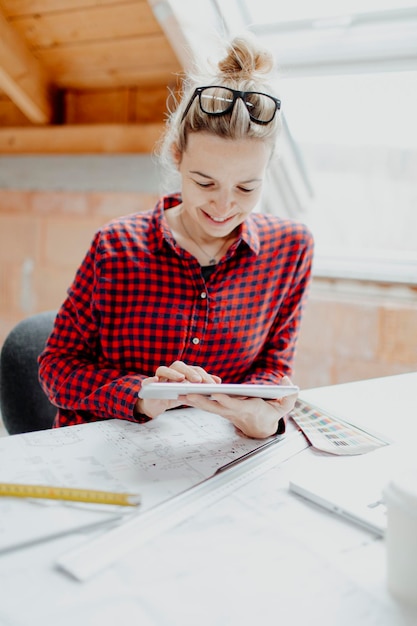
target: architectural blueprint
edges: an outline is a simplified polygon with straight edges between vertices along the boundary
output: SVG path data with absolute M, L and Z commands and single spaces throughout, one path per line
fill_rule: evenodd
M 145 424 L 114 420 L 103 421 L 59 429 L 40 431 L 0 439 L 0 481 L 5 482 L 99 489 L 140 493 L 142 497 L 141 511 L 146 510 L 211 476 L 222 466 L 264 445 L 268 442 L 247 438 L 228 421 L 214 414 L 189 408 L 172 410 Z M 2 498 L 0 502 L 0 551 L 86 526 L 105 522 L 129 514 L 120 507 Z

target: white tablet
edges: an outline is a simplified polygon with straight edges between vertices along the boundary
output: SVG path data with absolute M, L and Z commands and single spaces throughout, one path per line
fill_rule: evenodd
M 299 393 L 299 388 L 294 385 L 249 384 L 225 384 L 191 383 L 157 382 L 143 385 L 139 393 L 139 398 L 173 399 L 177 399 L 179 395 L 194 394 L 200 394 L 209 396 L 220 393 L 231 395 L 246 397 L 259 397 L 265 399 L 278 399 L 288 395 Z
M 349 475 L 335 471 L 333 466 L 330 473 L 318 480 L 314 473 L 310 471 L 307 475 L 290 480 L 289 487 L 291 491 L 336 514 L 367 529 L 380 536 L 384 536 L 387 522 L 386 508 L 382 496 L 382 483 L 378 486 L 377 481 L 365 480 L 362 474 L 360 482 L 355 478 L 356 474 L 350 471 Z

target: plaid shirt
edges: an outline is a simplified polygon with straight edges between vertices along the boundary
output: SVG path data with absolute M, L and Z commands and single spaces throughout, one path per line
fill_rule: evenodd
M 228 250 L 206 282 L 196 259 L 177 245 L 164 218 L 164 211 L 181 202 L 179 194 L 161 198 L 153 211 L 135 214 L 114 220 L 97 233 L 57 316 L 54 329 L 39 360 L 40 381 L 49 398 L 59 408 L 54 426 L 63 426 L 110 418 L 146 421 L 146 416 L 134 416 L 133 411 L 142 380 L 154 374 L 157 367 L 181 360 L 221 377 L 223 382 L 278 383 L 284 374 L 290 375 L 304 298 L 310 277 L 313 248 L 312 236 L 305 226 L 299 223 L 259 213 L 252 213 L 240 227 L 240 237 Z

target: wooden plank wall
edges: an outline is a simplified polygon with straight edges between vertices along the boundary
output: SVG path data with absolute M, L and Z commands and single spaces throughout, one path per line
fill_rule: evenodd
M 93 124 L 160 124 L 162 129 L 170 93 L 177 90 L 182 70 L 179 61 L 146 0 L 0 0 L 0 10 L 44 71 L 50 86 L 54 110 L 52 123 L 62 125 Z M 4 128 L 35 126 L 5 93 L 0 93 L 0 126 Z M 16 131 L 16 136 L 5 133 L 0 139 L 0 152 L 14 152 L 18 143 L 24 151 L 25 135 Z M 28 134 L 30 152 L 33 141 Z

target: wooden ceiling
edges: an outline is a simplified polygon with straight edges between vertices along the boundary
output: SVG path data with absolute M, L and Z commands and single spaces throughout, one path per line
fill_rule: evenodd
M 171 41 L 179 35 L 171 18 L 170 24 L 172 35 L 168 37 L 157 17 L 157 1 L 150 0 L 0 0 L 0 154 L 46 153 L 109 153 L 150 152 L 162 129 L 169 90 L 175 90 L 184 68 Z

